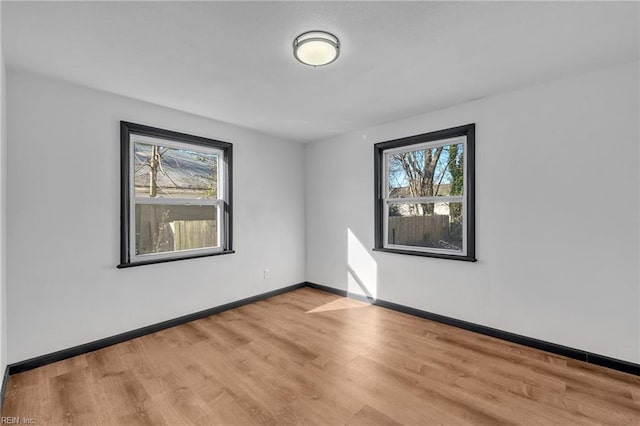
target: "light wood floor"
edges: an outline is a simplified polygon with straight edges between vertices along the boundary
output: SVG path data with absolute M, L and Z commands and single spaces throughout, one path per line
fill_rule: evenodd
M 301 424 L 336 425 L 527 424 L 531 425 L 612 424 L 640 425 L 640 377 L 617 372 L 303 287 L 286 294 L 10 377 L 2 415 L 32 418 L 37 424 L 160 425 L 216 424 L 233 425 L 267 424 L 272 425 Z

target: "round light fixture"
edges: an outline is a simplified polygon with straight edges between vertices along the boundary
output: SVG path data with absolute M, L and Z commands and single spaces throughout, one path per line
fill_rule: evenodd
M 294 39 L 293 46 L 293 52 L 296 59 L 302 63 L 308 65 L 315 67 L 329 64 L 333 62 L 338 58 L 340 51 L 340 43 L 338 38 L 332 34 L 324 31 L 310 31 L 301 34 Z

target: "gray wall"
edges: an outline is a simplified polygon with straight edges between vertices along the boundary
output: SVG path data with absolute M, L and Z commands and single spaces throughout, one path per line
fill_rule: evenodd
M 252 131 L 141 102 L 9 69 L 8 76 L 9 163 L 8 168 L 8 286 L 9 362 L 15 362 L 304 281 L 304 184 L 303 179 L 304 145 L 277 140 Z M 234 143 L 234 254 L 118 270 L 120 229 L 119 120 L 131 121 Z M 264 268 L 272 270 L 270 280 L 263 279 Z
M 6 74 L 4 56 L 0 51 L 0 161 L 0 373 L 4 373 L 5 367 L 7 364 L 7 347 L 6 292 L 7 259 L 6 252 L 6 232 L 7 226 L 6 212 L 7 162 L 7 154 L 6 95 Z M 0 4 L 0 22 L 2 8 Z
M 639 219 L 639 73 L 638 62 L 489 98 L 431 113 L 358 131 L 309 145 L 306 150 L 307 280 L 362 294 L 361 285 L 377 298 L 509 331 L 634 362 L 640 362 Z M 476 122 L 477 263 L 472 263 L 374 252 L 373 193 L 373 143 L 465 124 Z

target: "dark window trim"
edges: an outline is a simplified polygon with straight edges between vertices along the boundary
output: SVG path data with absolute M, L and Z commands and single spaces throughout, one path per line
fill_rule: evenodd
M 374 251 L 447 259 L 476 262 L 475 245 L 475 123 L 465 125 L 378 143 L 374 144 L 374 214 L 375 230 Z M 466 135 L 467 143 L 466 150 L 467 174 L 465 185 L 465 192 L 467 208 L 466 222 L 467 230 L 467 247 L 466 255 L 460 255 L 396 249 L 384 247 L 384 198 L 383 194 L 384 170 L 384 151 L 417 144 L 452 138 Z
M 233 159 L 232 152 L 234 146 L 230 143 L 159 128 L 129 122 L 120 121 L 121 147 L 120 160 L 121 176 L 121 214 L 120 218 L 121 238 L 120 263 L 116 268 L 123 268 L 195 258 L 234 253 L 232 237 L 232 200 L 233 176 L 232 169 Z M 224 152 L 224 180 L 226 193 L 224 207 L 224 227 L 223 232 L 225 245 L 221 251 L 210 253 L 193 255 L 193 254 L 178 255 L 168 258 L 151 259 L 142 261 L 131 261 L 130 252 L 130 217 L 131 201 L 129 191 L 129 159 L 130 137 L 131 133 L 147 136 L 220 149 Z

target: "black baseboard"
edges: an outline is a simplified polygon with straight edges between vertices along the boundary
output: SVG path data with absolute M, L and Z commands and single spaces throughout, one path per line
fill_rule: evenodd
M 374 304 L 375 299 L 356 293 L 352 293 L 345 290 L 335 288 L 322 285 L 315 283 L 309 282 L 305 282 L 306 286 L 312 288 L 322 291 L 350 298 L 364 302 Z
M 2 411 L 2 407 L 3 407 L 6 390 L 6 389 L 8 382 L 9 372 L 9 368 L 10 367 L 6 366 L 4 372 L 2 380 L 2 382 L 0 390 L 0 414 Z
M 7 368 L 8 374 L 12 375 L 76 356 L 90 352 L 136 338 L 216 314 L 225 311 L 262 300 L 306 286 L 306 283 L 300 283 L 286 287 L 204 310 L 140 328 L 109 337 L 55 352 L 10 364 Z
M 635 375 L 640 377 L 640 364 L 612 358 L 582 350 L 569 347 L 529 337 L 465 321 L 425 311 L 386 301 L 367 297 L 342 290 L 313 283 L 307 282 L 308 287 L 370 303 L 374 305 L 422 318 L 445 324 L 481 334 L 559 355 Z

